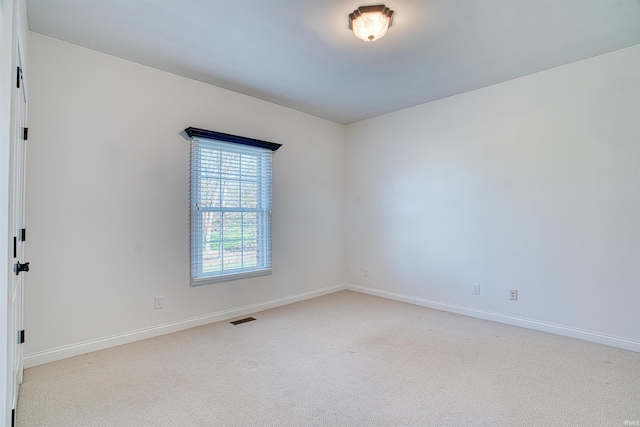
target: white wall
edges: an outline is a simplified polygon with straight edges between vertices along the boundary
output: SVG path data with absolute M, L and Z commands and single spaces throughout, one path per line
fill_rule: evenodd
M 348 281 L 360 290 L 421 304 L 640 350 L 640 46 L 635 46 L 489 87 L 347 126 L 347 249 Z M 509 288 L 518 288 L 519 301 L 508 301 Z M 473 282 L 481 283 L 481 296 L 472 296 Z M 364 277 L 363 268 L 369 268 L 369 278 Z
M 512 81 L 347 126 L 343 126 L 262 101 L 32 33 L 30 37 L 30 127 L 27 214 L 30 271 L 26 285 L 26 366 L 287 302 L 339 289 L 346 278 L 355 290 L 640 350 L 640 70 L 640 45 Z M 188 125 L 285 144 L 274 156 L 274 273 L 267 277 L 189 288 L 188 231 L 188 143 L 179 133 Z M 153 311 L 153 295 L 164 295 L 165 309 Z M 518 288 L 520 301 L 508 302 L 508 288 Z M 470 295 L 472 282 L 481 282 L 481 296 Z
M 200 317 L 200 323 L 240 313 L 237 308 L 276 300 L 282 304 L 297 294 L 314 295 L 328 287 L 345 285 L 346 271 L 344 207 L 345 159 L 345 130 L 344 126 L 268 103 L 30 32 L 31 96 L 27 193 L 28 257 L 32 267 L 26 285 L 26 366 L 170 330 L 161 326 Z M 273 156 L 273 275 L 197 287 L 189 287 L 189 143 L 179 132 L 191 126 L 284 144 Z M 164 295 L 164 309 L 153 310 L 153 296 Z M 193 326 L 188 322 L 177 326 Z

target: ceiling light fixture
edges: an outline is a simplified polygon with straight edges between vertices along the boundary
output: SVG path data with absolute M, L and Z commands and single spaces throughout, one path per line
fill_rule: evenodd
M 355 36 L 364 41 L 375 41 L 384 36 L 392 23 L 393 11 L 383 5 L 377 5 L 373 6 L 362 6 L 349 15 L 349 27 L 353 32 Z

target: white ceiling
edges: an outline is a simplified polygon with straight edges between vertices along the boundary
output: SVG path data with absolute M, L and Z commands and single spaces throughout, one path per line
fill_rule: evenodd
M 359 6 L 383 3 L 376 0 L 368 3 L 357 0 L 27 0 L 29 26 L 32 31 L 272 102 L 340 123 L 346 124 L 501 82 L 640 43 L 640 0 L 390 0 L 383 2 L 395 12 L 392 26 L 384 38 L 372 43 L 361 42 L 348 30 L 348 14 Z

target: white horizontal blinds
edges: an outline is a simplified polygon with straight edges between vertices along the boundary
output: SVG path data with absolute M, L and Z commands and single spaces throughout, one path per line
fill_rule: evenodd
M 202 138 L 192 138 L 191 178 L 192 222 L 191 250 L 192 262 L 192 278 L 201 279 L 269 270 L 271 266 L 271 160 L 272 150 Z

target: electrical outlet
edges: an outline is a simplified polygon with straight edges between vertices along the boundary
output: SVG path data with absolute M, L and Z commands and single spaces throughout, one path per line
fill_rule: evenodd
M 163 296 L 155 296 L 154 299 L 154 309 L 162 309 L 163 307 Z
M 364 268 L 364 277 L 369 277 L 369 270 L 368 268 Z
M 472 283 L 472 291 L 473 295 L 480 295 L 480 284 L 478 283 Z
M 513 301 L 517 301 L 518 299 L 518 290 L 516 289 L 510 289 L 509 298 L 509 299 Z

